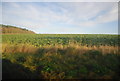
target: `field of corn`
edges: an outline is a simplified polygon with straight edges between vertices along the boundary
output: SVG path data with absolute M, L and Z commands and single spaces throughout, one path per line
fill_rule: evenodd
M 49 80 L 54 79 L 102 79 L 120 79 L 120 62 L 120 57 L 119 48 L 120 44 L 119 42 L 120 38 L 116 35 L 112 35 L 86 34 L 28 34 L 18 34 L 16 35 L 2 35 L 2 50 L 3 70 L 3 79 L 7 79 L 5 78 L 12 79 L 45 79 Z

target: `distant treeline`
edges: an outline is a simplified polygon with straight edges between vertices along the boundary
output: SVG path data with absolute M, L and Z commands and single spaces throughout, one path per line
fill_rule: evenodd
M 20 28 L 14 26 L 6 25 L 0 25 L 0 32 L 3 34 L 36 34 L 34 32 L 26 29 Z

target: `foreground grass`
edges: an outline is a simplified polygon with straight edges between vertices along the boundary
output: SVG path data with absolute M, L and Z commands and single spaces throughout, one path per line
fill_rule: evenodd
M 38 47 L 28 44 L 4 44 L 2 46 L 3 67 L 4 68 L 3 73 L 3 79 L 6 78 L 13 78 L 20 79 L 18 78 L 33 79 L 77 79 L 120 79 L 119 77 L 120 69 L 119 71 L 120 62 L 119 64 L 120 59 L 120 55 L 119 53 L 118 46 L 91 46 L 93 47 L 87 46 L 81 46 L 76 44 L 64 45 L 56 45 L 54 46 L 48 45 L 40 47 Z M 16 76 L 11 74 L 15 72 L 16 72 Z M 20 71 L 18 72 L 15 71 Z

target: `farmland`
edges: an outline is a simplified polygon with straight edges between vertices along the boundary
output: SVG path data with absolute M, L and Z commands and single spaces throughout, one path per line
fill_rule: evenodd
M 119 68 L 120 64 L 119 62 L 120 58 L 119 49 L 120 44 L 119 43 L 119 39 L 118 35 L 92 34 L 30 34 L 32 35 L 26 34 L 21 34 L 11 35 L 7 34 L 7 35 L 3 34 L 2 37 L 2 48 L 3 66 L 3 70 L 4 70 L 3 74 L 3 78 L 7 78 L 9 79 L 13 78 L 20 79 L 18 78 L 29 79 L 120 79 L 119 76 L 120 71 Z M 17 75 L 10 75 L 12 74 L 16 73 L 15 74 Z M 11 70 L 8 69 L 11 68 Z
M 46 45 L 50 45 L 53 46 L 57 44 L 63 45 L 67 45 L 71 43 L 78 44 L 84 46 L 82 45 L 93 46 L 102 46 L 100 45 L 106 46 L 104 45 L 112 46 L 116 46 L 120 45 L 118 41 L 118 35 L 106 35 L 102 34 L 104 35 L 100 34 L 102 35 L 97 34 L 93 34 L 89 35 L 85 34 L 78 35 L 80 34 L 34 34 L 30 35 L 24 34 L 23 35 L 19 34 L 20 35 L 3 35 L 3 40 L 2 38 L 3 43 L 18 44 L 22 43 L 23 45 L 23 43 L 26 44 L 26 43 L 31 44 L 38 47 Z

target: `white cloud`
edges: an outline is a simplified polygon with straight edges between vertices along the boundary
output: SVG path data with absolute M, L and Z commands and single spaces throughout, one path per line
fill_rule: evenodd
M 118 9 L 116 5 L 115 7 L 114 7 L 107 13 L 98 17 L 96 21 L 100 23 L 105 23 L 114 21 L 118 20 Z
M 118 17 L 118 3 L 103 3 L 105 2 L 101 3 L 99 3 L 93 2 L 95 3 L 88 2 L 90 3 L 71 3 L 65 4 L 67 3 L 60 3 L 66 8 L 74 9 L 72 10 L 72 14 L 70 10 L 69 12 L 67 13 L 71 15 L 68 17 L 72 18 L 72 21 L 68 23 L 70 23 L 75 24 L 81 27 L 82 26 L 88 26 L 86 27 L 91 26 L 93 26 L 99 24 L 110 23 L 108 22 L 116 21 Z M 93 18 L 95 19 L 92 19 Z
M 117 5 L 118 7 L 117 3 L 103 3 L 105 2 L 99 3 L 95 2 L 73 3 L 64 3 L 60 2 L 62 3 L 45 3 L 43 6 L 41 2 L 39 5 L 35 5 L 37 3 L 5 3 L 3 3 L 7 5 L 3 6 L 3 23 L 11 24 L 15 24 L 21 26 L 25 26 L 31 29 L 37 28 L 38 29 L 43 27 L 47 28 L 51 28 L 50 27 L 55 25 L 53 24 L 59 23 L 68 25 L 72 25 L 81 27 L 86 26 L 86 27 L 93 26 L 99 24 L 108 23 L 114 21 L 116 21 L 118 16 L 117 17 L 118 12 L 117 9 L 118 9 Z
M 20 6 L 22 5 L 15 3 L 10 3 L 10 4 L 12 7 L 11 11 L 10 9 L 8 10 L 3 11 L 3 16 L 5 17 L 9 16 L 10 18 L 10 15 L 19 17 L 20 18 L 24 20 L 24 19 L 28 21 L 27 22 L 32 20 L 38 22 L 35 24 L 46 24 L 44 25 L 49 24 L 53 22 L 58 22 L 56 21 L 60 22 L 64 22 L 62 23 L 66 22 L 65 23 L 69 21 L 71 19 L 66 15 L 68 14 L 64 12 L 67 12 L 62 8 L 60 6 L 61 11 L 62 9 L 63 14 L 55 13 L 57 12 L 53 11 L 49 8 L 50 6 L 49 5 L 46 7 L 42 7 L 42 6 L 38 8 L 37 6 L 27 5 Z M 16 7 L 17 7 L 17 9 L 13 9 Z M 5 20 L 9 21 L 10 20 L 4 19 Z M 28 23 L 23 23 L 26 24 Z M 53 7 L 55 7 L 54 5 Z M 13 21 L 15 21 L 14 19 Z

